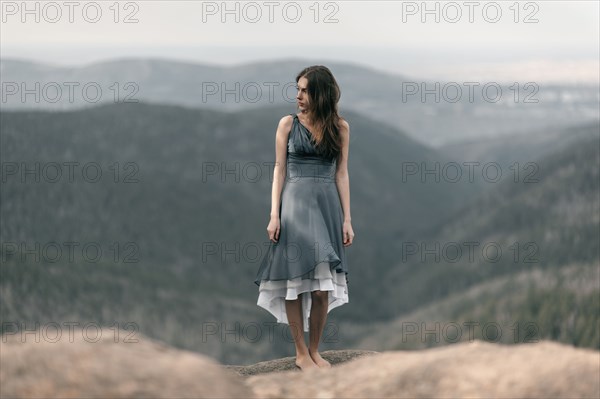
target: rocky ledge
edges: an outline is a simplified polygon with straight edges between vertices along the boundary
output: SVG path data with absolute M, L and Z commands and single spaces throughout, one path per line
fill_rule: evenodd
M 354 350 L 325 351 L 320 354 L 332 364 L 333 368 L 301 371 L 295 367 L 293 357 L 272 360 L 248 366 L 221 365 L 212 359 L 196 353 L 176 349 L 144 337 L 138 337 L 135 343 L 115 342 L 112 336 L 93 342 L 84 339 L 76 330 L 73 341 L 65 338 L 54 342 L 36 341 L 30 332 L 24 338 L 19 335 L 3 336 L 0 345 L 0 398 L 217 398 L 429 398 L 433 397 L 506 398 L 600 398 L 600 352 L 547 341 L 528 344 L 504 345 L 478 341 L 457 343 L 447 346 L 414 351 L 398 351 L 378 352 Z

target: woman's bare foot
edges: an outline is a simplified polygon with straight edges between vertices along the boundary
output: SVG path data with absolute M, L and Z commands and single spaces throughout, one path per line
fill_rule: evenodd
M 309 352 L 310 356 L 316 365 L 320 368 L 328 369 L 332 367 L 330 363 L 321 357 L 318 351 L 312 352 L 309 348 Z
M 303 371 L 310 369 L 316 369 L 320 368 L 313 362 L 312 357 L 307 354 L 305 355 L 297 355 L 295 363 L 297 367 L 298 367 Z

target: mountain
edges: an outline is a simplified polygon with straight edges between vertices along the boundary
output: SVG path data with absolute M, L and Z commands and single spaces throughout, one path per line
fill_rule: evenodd
M 280 118 L 294 111 L 287 106 L 229 112 L 154 104 L 107 104 L 87 109 L 60 112 L 38 111 L 2 111 L 0 119 L 3 177 L 0 198 L 2 248 L 1 311 L 3 322 L 43 323 L 71 321 L 125 326 L 180 348 L 192 349 L 233 364 L 259 361 L 267 354 L 286 355 L 291 347 L 283 325 L 275 325 L 270 315 L 256 305 L 257 289 L 253 282 L 267 239 L 275 129 Z M 405 166 L 447 165 L 451 158 L 410 138 L 405 132 L 348 110 L 341 111 L 352 127 L 349 166 L 353 226 L 358 239 L 348 250 L 350 303 L 329 315 L 325 346 L 338 347 L 366 338 L 366 327 L 382 324 L 425 306 L 439 304 L 471 287 L 532 269 L 521 264 L 433 264 L 402 260 L 405 242 L 497 241 L 506 249 L 506 244 L 538 242 L 542 272 L 597 261 L 597 207 L 597 147 L 592 140 L 561 150 L 539 160 L 538 184 L 513 183 L 510 177 L 493 185 L 476 185 L 463 178 L 457 182 L 401 175 Z M 520 247 L 519 260 L 534 255 L 530 248 Z M 261 336 L 257 339 L 248 334 L 257 325 Z M 586 327 L 594 319 L 584 317 Z
M 435 81 L 428 78 L 391 74 L 360 65 L 337 62 L 325 62 L 332 71 L 341 87 L 341 106 L 376 120 L 381 120 L 403 131 L 415 140 L 427 145 L 437 147 L 457 141 L 510 134 L 524 135 L 541 127 L 550 129 L 600 120 L 598 110 L 599 94 L 597 86 L 562 85 L 517 81 L 508 86 L 492 82 Z M 248 63 L 232 66 L 194 63 L 155 58 L 122 58 L 76 67 L 53 66 L 16 59 L 2 59 L 0 66 L 4 110 L 40 109 L 65 110 L 93 107 L 100 104 L 136 101 L 206 108 L 229 111 L 279 105 L 295 106 L 295 77 L 306 65 L 325 63 L 319 60 L 296 58 Z
M 531 182 L 506 179 L 485 192 L 415 241 L 431 251 L 421 250 L 412 255 L 405 251 L 406 260 L 397 263 L 385 277 L 389 288 L 384 297 L 396 306 L 399 315 L 392 321 L 379 323 L 356 329 L 348 327 L 353 336 L 360 336 L 358 347 L 383 349 L 431 346 L 449 343 L 413 334 L 408 341 L 399 331 L 408 326 L 423 323 L 431 329 L 440 325 L 454 328 L 450 323 L 465 327 L 461 323 L 475 321 L 482 325 L 495 323 L 505 330 L 502 342 L 523 342 L 523 338 L 551 339 L 579 346 L 600 348 L 600 334 L 597 328 L 600 316 L 600 137 L 583 137 L 537 160 L 538 170 Z M 512 328 L 528 326 L 515 338 Z M 410 248 L 397 243 L 397 251 Z
M 484 137 L 458 141 L 437 148 L 450 158 L 462 162 L 474 160 L 499 163 L 503 168 L 516 167 L 515 163 L 519 163 L 519 169 L 529 162 L 533 162 L 544 156 L 560 150 L 573 142 L 587 138 L 598 138 L 600 134 L 600 122 L 596 122 L 576 124 L 567 128 L 555 126 L 531 131 L 526 134 L 515 133 L 492 138 Z
M 2 156 L 5 173 L 0 196 L 3 240 L 3 272 L 1 309 L 6 320 L 28 320 L 33 323 L 54 320 L 86 320 L 102 323 L 133 323 L 141 331 L 185 348 L 200 347 L 207 353 L 231 362 L 249 354 L 204 343 L 193 331 L 216 321 L 270 322 L 272 317 L 256 306 L 257 288 L 253 281 L 268 240 L 266 229 L 269 217 L 275 129 L 280 118 L 294 110 L 285 106 L 229 113 L 167 105 L 139 104 L 108 104 L 82 110 L 58 112 L 42 111 L 3 111 L 0 119 Z M 445 157 L 393 128 L 349 111 L 341 113 L 351 124 L 351 144 L 349 164 L 353 226 L 359 239 L 348 249 L 350 290 L 354 290 L 354 305 L 334 315 L 363 321 L 388 318 L 394 310 L 387 306 L 372 307 L 380 301 L 377 291 L 359 289 L 363 283 L 379 286 L 381 277 L 398 256 L 387 249 L 395 237 L 407 236 L 430 225 L 460 205 L 461 195 L 475 188 L 465 184 L 422 184 L 417 178 L 403 182 L 399 175 L 404 163 L 445 162 Z M 269 346 L 254 345 L 255 357 Z M 162 323 L 181 328 L 163 330 Z

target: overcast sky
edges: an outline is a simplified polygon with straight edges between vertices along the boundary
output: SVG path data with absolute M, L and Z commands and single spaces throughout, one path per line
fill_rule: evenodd
M 49 7 L 48 2 L 27 1 L 25 11 L 21 1 L 1 1 L 0 52 L 1 58 L 16 57 L 65 65 L 77 65 L 124 56 L 149 56 L 219 64 L 292 57 L 304 57 L 325 62 L 329 60 L 355 62 L 386 71 L 421 77 L 457 78 L 534 78 L 546 80 L 599 82 L 599 1 L 474 1 L 471 8 L 468 1 L 426 1 L 425 6 L 434 13 L 424 14 L 423 1 L 339 1 L 335 2 L 289 1 L 226 2 L 226 8 L 234 12 L 226 14 L 221 2 L 181 1 L 121 1 L 118 8 L 111 1 L 80 2 L 71 8 L 59 0 Z

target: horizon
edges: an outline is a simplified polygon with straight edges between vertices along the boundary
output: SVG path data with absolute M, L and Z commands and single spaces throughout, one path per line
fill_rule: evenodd
M 378 73 L 414 78 L 427 79 L 438 79 L 448 81 L 465 79 L 494 81 L 503 84 L 512 83 L 515 79 L 528 80 L 548 84 L 583 85 L 600 85 L 600 62 L 584 60 L 577 61 L 535 60 L 511 63 L 489 63 L 485 65 L 476 65 L 469 67 L 457 65 L 443 73 L 433 69 L 417 68 L 408 68 L 404 70 L 388 69 L 370 63 L 346 60 L 290 56 L 283 56 L 276 58 L 259 58 L 233 62 L 208 62 L 200 59 L 152 54 L 146 55 L 118 55 L 75 62 L 60 62 L 56 60 L 45 60 L 38 57 L 16 56 L 0 56 L 0 63 L 7 61 L 14 61 L 42 65 L 55 68 L 84 68 L 105 63 L 142 60 L 149 61 L 160 61 L 218 68 L 232 68 L 265 63 L 275 63 L 306 60 L 306 64 L 340 64 L 373 70 Z M 563 74 L 555 73 L 561 65 Z
M 176 61 L 229 66 L 258 62 L 270 62 L 293 57 L 310 59 L 320 63 L 331 62 L 351 63 L 390 73 L 431 79 L 462 80 L 530 81 L 599 84 L 600 80 L 600 30 L 598 17 L 600 7 L 597 1 L 542 1 L 513 3 L 509 1 L 477 2 L 472 8 L 455 2 L 445 3 L 438 1 L 415 2 L 363 1 L 329 2 L 272 2 L 274 9 L 254 2 L 246 3 L 238 1 L 217 2 L 173 1 L 167 2 L 144 0 L 124 3 L 115 8 L 110 2 L 100 1 L 93 7 L 50 5 L 37 2 L 23 7 L 17 2 L 2 2 L 2 23 L 0 27 L 0 58 L 17 58 L 55 65 L 72 67 L 124 57 L 140 58 L 155 57 Z

